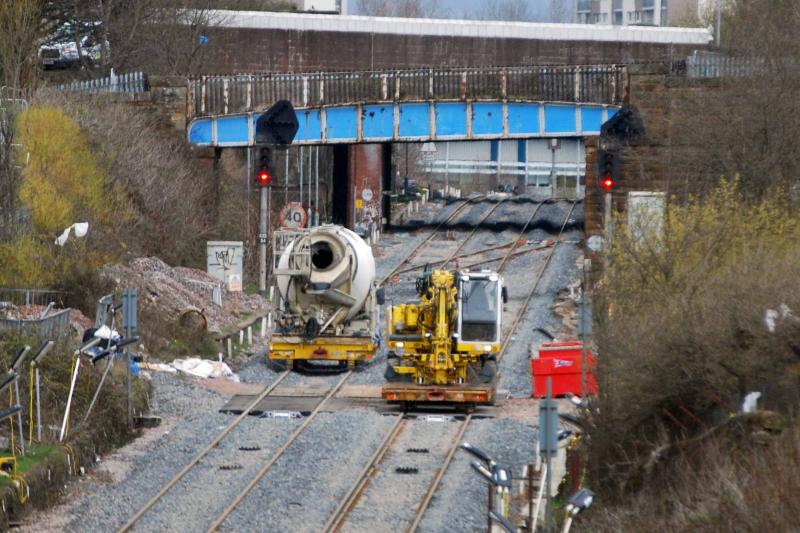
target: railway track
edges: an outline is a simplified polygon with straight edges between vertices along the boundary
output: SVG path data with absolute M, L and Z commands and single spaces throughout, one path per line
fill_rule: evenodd
M 170 492 L 182 479 L 217 447 L 249 414 L 261 401 L 272 393 L 289 374 L 288 370 L 281 373 L 273 383 L 253 399 L 247 407 L 229 424 L 202 450 L 152 497 L 132 515 L 126 523 L 118 529 L 118 533 L 129 532 L 141 518 Z M 307 428 L 323 408 L 329 399 L 335 395 L 352 375 L 352 371 L 345 372 L 335 386 L 331 388 L 325 397 L 306 418 L 303 422 L 261 468 L 245 487 L 235 496 L 224 510 L 212 523 L 208 531 L 216 531 L 258 483 L 269 471 L 276 462 Z M 420 248 L 433 239 L 439 230 L 455 218 L 468 206 L 484 198 L 482 195 L 465 201 L 459 206 L 444 220 L 438 224 L 418 247 L 410 251 L 396 268 L 380 282 L 383 284 L 404 264 L 408 263 Z M 400 428 L 401 418 L 394 428 Z
M 172 488 L 217 447 L 249 414 L 262 400 L 270 395 L 291 372 L 287 370 L 281 373 L 273 383 L 254 398 L 234 420 L 229 424 L 202 450 L 174 476 L 151 498 L 131 516 L 129 520 L 116 531 L 120 533 L 129 532 L 144 515 L 168 494 Z M 305 429 L 323 408 L 329 399 L 337 393 L 352 374 L 351 370 L 342 375 L 340 379 L 328 392 L 324 398 L 306 418 L 283 445 L 272 455 L 270 459 L 240 493 L 234 498 L 232 502 L 213 523 L 209 531 L 215 531 L 225 520 L 240 502 L 269 470 Z
M 392 271 L 381 279 L 378 285 L 382 286 L 397 273 L 403 271 L 404 265 L 410 263 L 417 253 L 435 237 L 439 230 L 454 219 L 458 215 L 469 205 L 478 201 L 485 199 L 486 195 L 481 195 L 466 200 L 451 213 L 446 219 L 442 221 L 429 233 L 427 237 L 408 253 Z
M 123 526 L 118 529 L 118 533 L 124 533 L 131 530 L 134 525 L 157 503 L 183 478 L 208 455 L 213 449 L 217 447 L 222 440 L 248 416 L 250 411 L 254 408 L 265 398 L 274 391 L 281 382 L 289 375 L 289 371 L 285 371 L 279 375 L 277 379 L 268 387 L 263 391 L 227 426 L 202 450 L 180 471 L 172 478 L 149 500 L 141 507 L 134 514 Z
M 509 332 L 505 337 L 500 351 L 497 356 L 498 363 L 505 354 L 514 332 L 523 318 L 531 300 L 536 291 L 556 249 L 566 226 L 578 201 L 573 202 L 561 226 L 556 241 L 547 254 L 542 267 L 539 271 L 524 300 L 522 306 L 517 313 Z M 436 491 L 460 444 L 460 440 L 454 443 L 445 460 L 444 464 L 439 470 L 418 509 L 412 524 L 408 529 L 407 533 L 415 533 L 430 504 L 433 495 Z M 466 426 L 471 422 L 471 416 L 468 416 L 463 423 L 461 435 L 466 431 Z M 508 264 L 507 260 L 513 251 L 512 247 L 501 264 L 503 267 Z M 525 228 L 529 225 L 535 215 L 534 212 Z
M 338 532 L 346 522 L 350 512 L 353 510 L 369 484 L 370 480 L 378 470 L 378 467 L 390 451 L 398 436 L 406 426 L 408 418 L 407 413 L 399 416 L 365 467 L 359 474 L 357 480 L 336 508 L 322 529 L 327 533 Z M 472 420 L 472 414 L 467 414 L 460 424 L 455 437 L 445 455 L 442 464 L 436 471 L 423 497 L 411 522 L 406 531 L 412 533 L 417 530 L 464 436 Z M 538 287 L 577 203 L 575 200 L 571 206 L 560 228 L 555 244 L 549 248 L 542 267 L 537 274 L 536 278 L 527 293 L 520 308 L 517 312 L 511 327 L 507 333 L 497 357 L 499 362 L 505 353 L 514 332 L 525 315 L 530 302 Z M 505 255 L 494 260 L 501 262 L 498 269 L 499 273 L 509 264 L 509 260 L 514 256 L 519 242 L 536 216 L 542 204 L 539 204 L 530 216 Z M 475 233 L 471 232 L 467 240 Z
M 256 485 L 267 473 L 277 461 L 305 430 L 316 417 L 328 401 L 337 393 L 352 374 L 352 371 L 347 371 L 333 388 L 332 387 L 325 397 L 309 415 L 305 418 L 304 422 L 300 425 L 283 445 L 274 453 L 269 461 L 263 466 L 242 491 L 240 491 L 230 504 L 226 507 L 222 514 L 216 518 L 207 531 L 212 532 L 217 531 L 231 514 Z
M 377 449 L 359 474 L 355 483 L 340 502 L 324 526 L 323 531 L 339 531 L 365 491 L 373 474 L 392 448 L 398 437 L 408 425 L 408 414 L 399 415 Z M 141 518 L 166 495 L 228 435 L 234 430 L 263 399 L 270 395 L 289 374 L 286 370 L 268 387 L 263 391 L 199 453 L 149 500 L 119 529 L 120 533 L 130 531 Z M 348 370 L 328 392 L 324 398 L 295 430 L 283 444 L 258 471 L 245 487 L 234 496 L 221 514 L 214 519 L 208 531 L 217 531 L 240 504 L 312 422 L 330 400 L 342 387 L 353 374 Z M 448 448 L 441 465 L 436 471 L 407 531 L 416 531 L 439 486 L 472 419 L 469 413 L 459 424 L 456 434 Z M 544 263 L 526 296 L 505 339 L 498 354 L 498 361 L 503 356 L 513 333 L 521 321 L 557 246 L 558 241 L 549 250 Z M 419 250 L 435 236 L 437 231 L 461 212 L 468 205 L 481 198 L 468 199 L 434 229 L 419 246 L 409 252 L 400 264 L 382 280 L 383 284 L 413 258 Z M 502 271 L 513 256 L 518 254 L 518 241 L 522 238 L 541 207 L 540 203 L 527 220 L 516 241 L 512 242 L 504 256 L 490 261 L 501 261 L 498 271 Z M 476 232 L 480 224 L 492 214 L 502 202 L 497 202 L 445 262 L 449 262 L 463 249 L 464 245 Z M 574 201 L 559 232 L 560 237 L 575 207 Z

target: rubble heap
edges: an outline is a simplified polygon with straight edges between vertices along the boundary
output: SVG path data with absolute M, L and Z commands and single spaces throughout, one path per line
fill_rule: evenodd
M 178 322 L 180 318 L 188 312 L 201 313 L 210 332 L 216 333 L 231 329 L 245 317 L 265 313 L 269 303 L 263 296 L 229 292 L 223 283 L 201 270 L 183 267 L 171 267 L 156 257 L 135 258 L 127 265 L 114 264 L 103 267 L 101 274 L 114 283 L 116 290 L 120 291 L 126 287 L 136 288 L 140 314 L 146 314 L 167 322 Z M 221 305 L 216 304 L 212 300 L 215 287 L 220 291 Z

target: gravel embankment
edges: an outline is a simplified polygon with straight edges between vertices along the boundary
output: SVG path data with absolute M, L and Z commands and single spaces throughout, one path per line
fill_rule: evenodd
M 369 410 L 355 409 L 333 413 L 320 413 L 230 516 L 224 525 L 225 531 L 278 531 L 311 532 L 320 531 L 338 504 L 356 481 L 356 477 L 395 421 L 394 417 L 383 416 Z
M 173 375 L 158 373 L 154 375 L 154 394 L 152 404 L 152 413 L 163 417 L 163 426 L 149 431 L 162 434 L 147 445 L 146 449 L 136 449 L 137 441 L 105 458 L 98 466 L 98 471 L 102 472 L 106 461 L 124 464 L 119 477 L 112 475 L 114 483 L 90 482 L 88 487 L 83 487 L 89 495 L 65 511 L 73 517 L 65 529 L 72 532 L 108 531 L 117 529 L 142 505 L 153 495 L 225 426 L 230 419 L 229 415 L 219 414 L 218 410 L 225 402 L 224 398 L 212 392 L 192 385 Z
M 462 450 L 458 450 L 455 455 L 420 525 L 420 531 L 435 533 L 462 533 L 486 531 L 487 485 L 479 475 L 471 469 L 470 464 L 475 458 Z M 523 467 L 535 457 L 537 434 L 535 428 L 510 419 L 478 419 L 472 421 L 464 437 L 464 441 L 483 449 L 501 465 L 511 468 L 512 475 L 521 477 Z
M 408 420 L 407 425 L 398 437 L 345 523 L 341 531 L 353 533 L 368 531 L 379 532 L 404 531 L 410 524 L 414 517 L 416 509 L 428 488 L 436 471 L 440 467 L 449 448 L 462 422 L 458 421 L 440 421 Z M 414 474 L 397 473 L 396 469 L 406 467 L 418 468 L 418 473 Z M 411 448 L 427 449 L 429 453 L 414 453 L 407 451 Z

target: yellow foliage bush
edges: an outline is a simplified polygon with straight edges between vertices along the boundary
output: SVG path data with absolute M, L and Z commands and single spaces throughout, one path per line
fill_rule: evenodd
M 77 123 L 60 108 L 51 106 L 32 107 L 19 115 L 17 126 L 17 132 L 22 154 L 30 154 L 30 159 L 23 172 L 23 180 L 20 193 L 23 201 L 30 210 L 34 228 L 37 233 L 49 233 L 54 237 L 66 227 L 77 221 L 88 221 L 92 227 L 101 227 L 125 220 L 129 216 L 123 200 L 124 191 L 110 180 L 103 171 L 99 160 L 93 153 Z
M 603 293 L 608 304 L 624 315 L 637 311 L 640 306 L 659 305 L 662 298 L 678 293 L 687 296 L 715 290 L 715 282 L 724 274 L 752 275 L 757 273 L 747 270 L 748 263 L 768 260 L 761 255 L 768 251 L 770 260 L 798 257 L 800 245 L 800 218 L 792 216 L 787 200 L 781 193 L 773 192 L 756 203 L 748 203 L 741 193 L 739 181 L 723 181 L 705 198 L 692 197 L 684 204 L 671 203 L 666 209 L 661 232 L 645 240 L 635 238 L 635 234 L 623 223 L 613 239 Z M 770 272 L 759 272 L 760 277 Z
M 47 287 L 56 282 L 55 274 L 52 268 L 53 255 L 49 245 L 27 235 L 21 235 L 16 240 L 6 243 L 0 243 L 0 285 L 16 287 Z
M 125 203 L 125 189 L 108 178 L 103 169 L 102 161 L 95 155 L 77 123 L 57 106 L 35 106 L 19 114 L 16 121 L 17 139 L 20 145 L 18 161 L 25 161 L 20 188 L 20 198 L 30 217 L 29 227 L 21 229 L 15 241 L 0 244 L 0 282 L 4 285 L 26 287 L 64 286 L 70 280 L 100 266 L 115 257 L 119 244 L 115 233 L 132 215 Z M 55 245 L 54 240 L 63 230 L 75 222 L 90 222 L 89 234 L 81 239 L 72 239 L 62 248 Z
M 797 365 L 800 340 L 800 293 L 800 218 L 782 193 L 771 193 L 755 201 L 745 199 L 738 182 L 722 182 L 704 198 L 692 198 L 684 204 L 669 203 L 660 224 L 664 231 L 641 240 L 620 221 L 611 242 L 603 281 L 595 296 L 595 339 L 599 347 L 598 378 L 600 389 L 597 414 L 592 416 L 591 461 L 596 484 L 628 490 L 641 482 L 641 467 L 661 445 L 711 426 L 727 415 L 731 406 L 739 406 L 746 392 L 762 392 L 762 406 L 787 413 L 800 406 L 800 377 L 790 369 Z M 769 309 L 780 313 L 775 332 L 768 331 L 764 320 Z

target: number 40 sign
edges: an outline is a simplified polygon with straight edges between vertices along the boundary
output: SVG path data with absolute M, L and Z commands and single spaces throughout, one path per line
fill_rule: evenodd
M 298 202 L 289 202 L 283 206 L 280 212 L 280 223 L 283 228 L 294 229 L 305 227 L 307 222 L 307 214 L 302 204 Z

